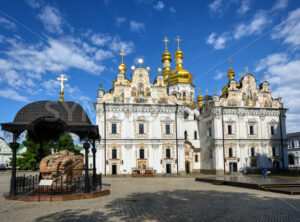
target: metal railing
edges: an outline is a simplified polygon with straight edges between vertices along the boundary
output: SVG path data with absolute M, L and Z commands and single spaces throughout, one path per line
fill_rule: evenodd
M 85 182 L 85 175 L 81 174 L 76 181 L 73 181 L 72 178 L 66 179 L 64 180 L 62 176 L 55 181 L 50 185 L 39 185 L 40 180 L 38 175 L 34 176 L 26 176 L 25 175 L 16 177 L 16 187 L 17 195 L 26 195 L 49 194 L 54 195 L 58 194 L 62 194 L 79 193 L 84 192 Z M 102 182 L 102 174 L 97 174 L 95 175 L 89 174 L 89 182 L 91 190 L 92 191 L 102 190 L 103 185 Z M 104 185 L 105 187 L 108 185 Z

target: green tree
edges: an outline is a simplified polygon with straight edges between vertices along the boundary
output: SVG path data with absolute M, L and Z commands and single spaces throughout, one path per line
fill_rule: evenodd
M 75 146 L 74 147 L 74 142 L 71 136 L 72 135 L 66 134 L 62 134 L 57 141 L 43 141 L 42 146 L 42 155 L 40 155 L 40 142 L 35 142 L 37 141 L 31 140 L 26 134 L 26 139 L 23 143 L 23 144 L 27 149 L 28 150 L 24 153 L 20 155 L 23 157 L 17 158 L 16 166 L 20 168 L 18 169 L 25 170 L 33 170 L 38 167 L 38 163 L 40 162 L 43 157 L 47 156 L 53 152 L 57 152 L 63 150 L 74 150 Z

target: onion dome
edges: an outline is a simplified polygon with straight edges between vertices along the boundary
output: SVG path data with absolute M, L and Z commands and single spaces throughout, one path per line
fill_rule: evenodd
M 228 73 L 228 77 L 230 83 L 231 80 L 234 80 L 235 75 L 234 71 L 231 66 L 231 62 L 232 62 L 231 58 L 229 58 L 230 69 L 229 69 L 227 73 Z
M 169 82 L 168 81 L 169 76 L 171 69 L 171 61 L 172 63 L 171 55 L 168 51 L 167 48 L 167 44 L 169 40 L 168 40 L 166 36 L 165 39 L 162 41 L 165 42 L 165 50 L 163 54 L 162 55 L 163 72 L 162 74 L 164 78 L 165 83 Z
M 178 41 L 178 49 L 175 53 L 175 56 L 176 66 L 175 70 L 170 73 L 170 79 L 169 84 L 172 85 L 179 83 L 184 83 L 193 84 L 193 76 L 190 72 L 183 68 L 182 63 L 183 57 L 183 53 L 179 48 L 179 41 L 181 41 L 178 36 L 178 38 L 175 40 Z

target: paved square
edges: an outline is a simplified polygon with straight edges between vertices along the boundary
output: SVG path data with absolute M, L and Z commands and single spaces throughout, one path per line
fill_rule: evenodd
M 8 201 L 1 197 L 0 200 L 0 221 L 10 222 L 11 221 L 54 221 L 58 222 L 63 221 L 286 221 L 291 222 L 300 220 L 300 196 L 292 196 L 227 186 L 218 186 L 206 183 L 199 182 L 195 182 L 193 178 L 133 178 L 110 177 L 104 178 L 104 182 L 111 184 L 111 195 L 94 199 L 60 202 L 50 202 L 30 203 L 15 201 Z M 1 185 L 0 190 L 2 193 L 8 191 L 9 183 L 9 173 L 0 173 L 0 180 Z

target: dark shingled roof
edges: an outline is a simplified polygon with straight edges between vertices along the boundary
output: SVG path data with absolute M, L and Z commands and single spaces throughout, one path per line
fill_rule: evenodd
M 89 118 L 83 108 L 78 104 L 74 102 L 45 101 L 44 101 L 37 101 L 29 104 L 20 109 L 16 115 L 13 122 L 7 123 L 1 123 L 2 130 L 8 131 L 18 135 L 27 129 L 30 137 L 38 139 L 41 138 L 57 138 L 61 133 L 66 132 L 71 132 L 76 134 L 82 139 L 86 138 L 93 139 L 100 139 L 99 131 L 97 126 L 92 124 Z
M 300 132 L 294 132 L 296 133 L 291 133 L 287 134 L 287 138 L 298 137 L 300 137 Z
M 16 115 L 14 119 L 14 123 L 30 123 L 39 118 L 44 117 L 56 117 L 62 120 L 68 124 L 91 124 L 91 123 L 86 113 L 80 105 L 74 102 L 69 102 L 49 101 L 39 101 L 28 104 L 21 109 L 19 111 Z

